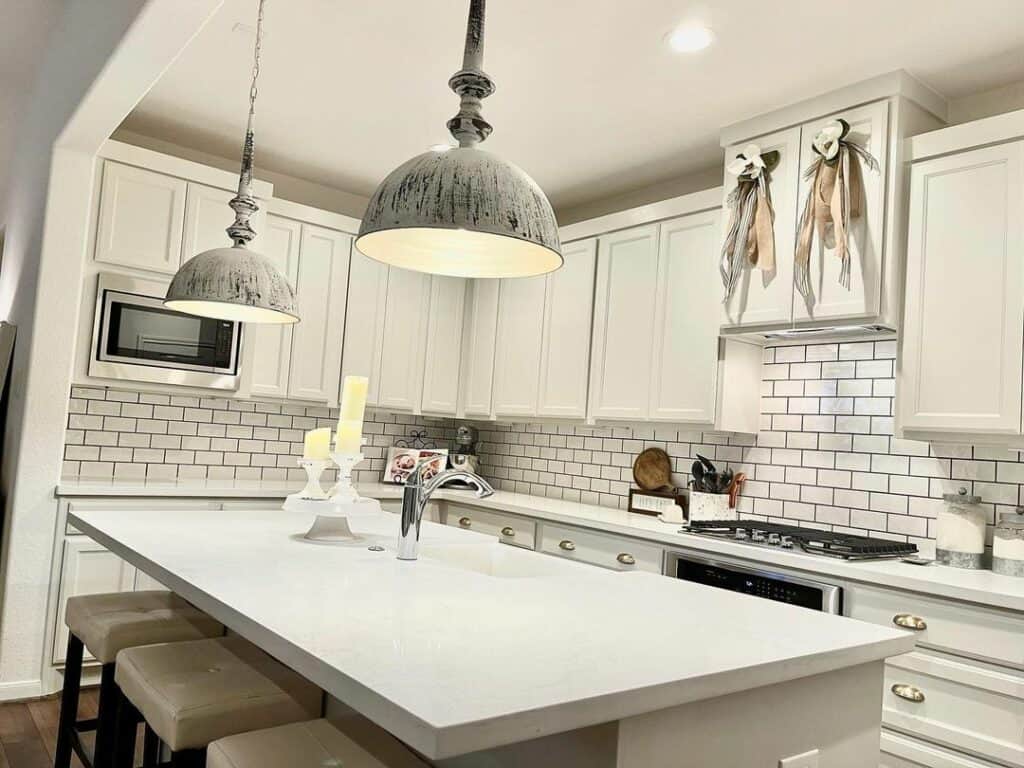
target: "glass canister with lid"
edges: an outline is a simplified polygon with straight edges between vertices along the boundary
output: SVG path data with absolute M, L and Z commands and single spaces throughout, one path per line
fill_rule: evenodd
M 936 558 L 939 563 L 954 567 L 979 570 L 984 568 L 985 537 L 987 517 L 979 496 L 969 494 L 967 488 L 961 487 L 957 493 L 945 494 L 943 498 L 945 505 L 938 515 L 936 537 Z
M 999 574 L 1018 577 L 1024 577 L 1024 507 L 1017 507 L 1015 512 L 1002 513 L 999 517 L 993 536 L 993 553 L 992 570 Z

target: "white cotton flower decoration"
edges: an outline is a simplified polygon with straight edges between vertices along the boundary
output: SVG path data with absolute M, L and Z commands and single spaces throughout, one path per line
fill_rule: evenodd
M 765 167 L 765 163 L 761 157 L 761 150 L 759 145 L 751 143 L 747 145 L 737 157 L 726 166 L 728 172 L 737 176 L 748 175 L 756 179 Z
M 840 139 L 844 132 L 844 125 L 839 121 L 832 121 L 823 127 L 814 138 L 812 143 L 815 150 L 827 160 L 835 158 L 839 151 L 840 145 Z

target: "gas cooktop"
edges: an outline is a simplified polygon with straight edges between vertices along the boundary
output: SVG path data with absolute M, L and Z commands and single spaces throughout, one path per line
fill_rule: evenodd
M 800 527 L 752 520 L 730 521 L 692 521 L 681 530 L 689 533 L 756 545 L 784 549 L 799 549 L 808 553 L 850 560 L 865 560 L 907 557 L 916 554 L 919 548 L 914 544 Z

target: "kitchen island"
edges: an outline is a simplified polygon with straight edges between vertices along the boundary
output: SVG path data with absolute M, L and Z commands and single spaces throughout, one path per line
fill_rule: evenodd
M 817 748 L 822 766 L 858 768 L 877 767 L 883 659 L 912 650 L 914 639 L 900 631 L 639 572 L 616 573 L 505 546 L 481 535 L 424 522 L 421 559 L 403 563 L 393 556 L 398 520 L 386 513 L 352 518 L 352 528 L 363 540 L 343 547 L 302 542 L 313 516 L 276 510 L 174 511 L 139 509 L 73 511 L 68 522 L 322 687 L 438 765 L 469 766 L 490 758 L 489 765 L 644 766 L 774 768 L 780 759 Z

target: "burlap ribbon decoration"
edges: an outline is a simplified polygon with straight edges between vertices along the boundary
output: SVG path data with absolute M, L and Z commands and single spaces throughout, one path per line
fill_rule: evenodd
M 815 233 L 825 246 L 834 250 L 841 263 L 839 283 L 848 289 L 850 285 L 850 223 L 862 215 L 863 203 L 863 182 L 859 160 L 863 160 L 871 170 L 878 170 L 877 161 L 863 148 L 844 139 L 850 127 L 843 121 L 843 137 L 837 140 L 838 148 L 833 159 L 826 159 L 820 152 L 803 176 L 812 182 L 801 217 L 794 260 L 794 278 L 797 289 L 808 303 L 814 302 L 810 273 L 810 259 Z
M 765 154 L 769 164 L 762 162 L 755 175 L 745 171 L 738 176 L 737 186 L 726 199 L 730 212 L 730 219 L 721 254 L 720 270 L 725 290 L 724 300 L 728 301 L 743 270 L 747 266 L 767 272 L 774 272 L 776 264 L 774 241 L 774 213 L 770 192 L 770 172 L 768 166 L 778 162 L 778 152 Z

